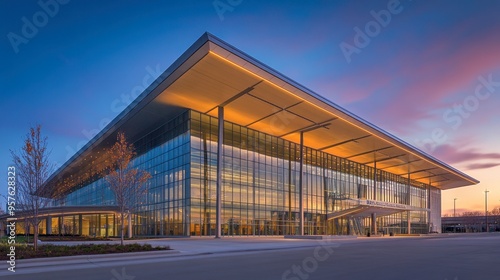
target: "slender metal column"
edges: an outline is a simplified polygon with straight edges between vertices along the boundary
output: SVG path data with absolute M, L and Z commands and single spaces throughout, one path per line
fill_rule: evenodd
M 79 215 L 78 216 L 78 226 L 79 224 L 78 232 L 81 236 L 82 235 L 82 231 L 83 231 L 82 227 L 83 225 L 83 221 L 82 214 L 81 214 Z M 108 237 L 107 234 L 106 237 Z M 108 230 L 107 228 L 106 230 Z
M 51 216 L 47 216 L 46 219 L 46 234 L 48 235 L 52 234 L 52 218 Z
M 300 132 L 300 151 L 299 182 L 299 209 L 300 213 L 299 230 L 299 235 L 304 235 L 304 217 L 303 196 L 303 167 L 304 139 L 304 132 Z
M 453 217 L 456 217 L 456 202 L 457 198 L 454 198 L 454 212 L 452 213 L 454 213 Z
M 428 223 L 429 231 L 432 231 L 434 226 L 431 221 L 432 216 L 431 213 L 431 205 L 432 207 L 431 200 L 431 179 L 429 179 L 429 185 L 427 189 L 428 194 L 427 195 L 427 207 L 429 210 L 427 215 L 428 219 Z
M 371 234 L 377 234 L 376 217 L 376 213 L 371 213 Z
M 108 214 L 104 214 L 106 215 L 106 220 L 105 235 L 106 239 L 109 235 L 109 218 L 108 220 L 109 215 Z M 79 228 L 81 228 L 82 224 L 81 213 L 79 216 Z
M 374 185 L 373 200 L 377 200 L 377 163 L 375 159 L 374 164 L 374 177 L 373 175 L 374 181 Z
M 488 219 L 488 211 L 487 200 L 487 196 L 489 191 L 487 190 L 485 190 L 485 218 L 486 228 L 486 232 L 489 232 Z
M 410 234 L 411 234 L 411 214 L 410 216 L 411 211 L 407 211 L 407 233 Z
M 287 231 L 288 229 L 288 235 L 293 235 L 295 232 L 293 227 L 292 218 L 292 192 L 291 188 L 292 182 L 292 161 L 294 160 L 291 150 L 292 152 L 292 146 L 290 142 L 288 145 L 289 149 L 288 158 L 288 207 L 289 205 L 288 214 L 288 221 L 289 225 Z
M 220 106 L 218 108 L 218 132 L 217 155 L 217 170 L 216 193 L 216 234 L 215 238 L 221 238 L 221 207 L 222 209 L 221 201 L 222 185 L 223 153 L 224 126 L 224 108 Z
M 133 228 L 132 225 L 132 213 L 130 212 L 128 212 L 128 238 L 132 238 L 132 232 Z
M 407 195 L 407 205 L 411 205 L 411 177 L 409 169 L 408 170 L 408 178 Z M 411 213 L 409 210 L 407 214 L 408 215 L 407 220 L 407 228 L 408 234 L 411 234 Z
M 256 136 L 255 135 L 252 139 L 252 144 L 251 148 L 252 154 L 252 205 L 252 235 L 259 235 L 263 234 L 260 231 L 260 226 L 257 222 L 256 217 L 256 180 L 257 173 L 256 169 L 258 166 L 258 164 L 256 164 L 257 142 Z
M 208 158 L 207 141 L 207 137 L 205 132 L 203 132 L 203 146 L 204 160 L 203 164 L 204 174 L 204 196 L 203 194 L 204 199 L 203 204 L 204 204 L 203 217 L 203 226 L 202 231 L 203 231 L 202 235 L 211 235 L 211 225 L 210 214 L 208 211 L 208 178 L 209 174 L 208 169 Z

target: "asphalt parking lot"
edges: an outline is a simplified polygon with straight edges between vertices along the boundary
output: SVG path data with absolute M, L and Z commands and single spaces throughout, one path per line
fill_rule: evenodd
M 17 273 L 5 274 L 6 268 L 1 269 L 0 276 L 10 275 L 9 279 L 111 279 L 115 280 L 162 279 L 288 279 L 423 279 L 457 280 L 470 279 L 500 279 L 500 234 L 481 234 L 433 235 L 421 237 L 395 237 L 315 240 L 289 240 L 281 238 L 236 238 L 228 237 L 216 240 L 212 238 L 166 239 L 141 241 L 156 244 L 168 244 L 176 250 L 168 254 L 148 255 L 131 254 L 126 257 L 112 256 L 97 258 L 88 257 L 78 261 L 70 258 L 47 261 L 37 266 L 38 260 L 19 264 Z

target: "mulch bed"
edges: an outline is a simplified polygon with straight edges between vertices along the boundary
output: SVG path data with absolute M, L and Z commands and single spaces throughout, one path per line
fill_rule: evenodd
M 32 245 L 18 244 L 15 247 L 15 254 L 16 260 L 22 259 L 37 258 L 49 257 L 70 256 L 115 253 L 140 252 L 149 251 L 170 250 L 170 247 L 159 247 L 161 246 L 154 247 L 148 244 L 141 245 L 139 244 L 127 244 L 123 245 L 115 244 L 86 244 L 70 246 L 45 244 L 39 244 L 37 252 L 35 252 Z M 10 253 L 10 244 L 0 244 L 0 260 L 8 260 L 10 257 L 6 255 Z

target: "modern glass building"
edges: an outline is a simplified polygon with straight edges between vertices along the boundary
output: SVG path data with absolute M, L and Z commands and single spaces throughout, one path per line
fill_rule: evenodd
M 148 183 L 148 193 L 132 211 L 131 228 L 134 235 L 185 236 L 267 235 L 360 235 L 382 233 L 408 234 L 441 231 L 441 191 L 474 184 L 478 181 L 362 119 L 268 67 L 207 32 L 201 37 L 141 95 L 111 123 L 56 172 L 45 185 L 55 199 L 53 207 L 57 209 L 87 207 L 99 212 L 100 208 L 114 206 L 114 197 L 103 178 L 91 175 L 104 167 L 103 151 L 113 145 L 118 132 L 123 132 L 136 148 L 137 155 L 132 162 L 133 166 L 150 172 L 152 176 Z M 74 233 L 104 235 L 119 235 L 118 214 L 103 213 L 96 214 L 92 229 L 83 231 L 84 219 L 78 213 L 68 222 Z M 57 214 L 49 219 L 60 219 L 65 214 Z

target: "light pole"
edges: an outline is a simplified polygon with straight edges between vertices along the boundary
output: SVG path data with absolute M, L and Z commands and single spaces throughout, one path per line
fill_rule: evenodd
M 454 198 L 454 213 L 453 217 L 456 217 L 456 202 L 457 198 Z
M 486 228 L 486 232 L 489 232 L 488 225 L 488 216 L 487 199 L 487 195 L 489 191 L 486 188 L 485 193 L 485 216 Z

